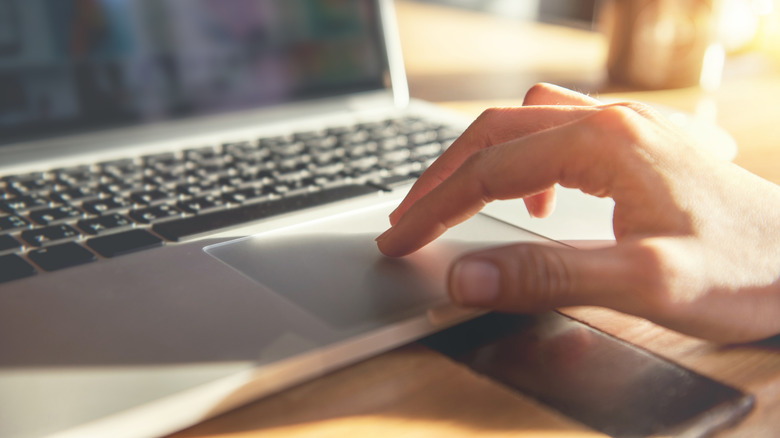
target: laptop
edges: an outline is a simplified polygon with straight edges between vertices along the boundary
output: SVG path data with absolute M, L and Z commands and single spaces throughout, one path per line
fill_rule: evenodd
M 477 216 L 411 257 L 397 260 L 380 256 L 373 239 L 388 226 L 387 217 L 417 176 L 458 136 L 467 122 L 430 104 L 409 99 L 391 0 L 1 0 L 0 11 L 0 437 L 151 437 L 173 432 L 289 386 L 419 338 L 473 315 L 449 306 L 443 281 L 448 263 L 463 251 L 513 240 L 545 241 L 541 237 L 487 216 Z

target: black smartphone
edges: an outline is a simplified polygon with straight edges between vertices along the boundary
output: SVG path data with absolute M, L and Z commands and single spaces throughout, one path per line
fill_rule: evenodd
M 567 416 L 608 435 L 618 437 L 672 436 L 703 437 L 736 423 L 753 408 L 753 396 L 690 370 L 557 312 L 536 315 L 512 315 L 491 313 L 425 338 L 422 343 L 468 366 L 474 370 L 536 399 Z

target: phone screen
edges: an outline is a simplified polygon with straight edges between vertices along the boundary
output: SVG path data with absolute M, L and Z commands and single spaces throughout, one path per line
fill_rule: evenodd
M 664 359 L 652 353 L 556 312 L 535 315 L 511 315 L 492 313 L 428 337 L 422 343 L 445 354 L 478 372 L 534 398 L 567 416 L 608 435 L 619 437 L 658 436 L 705 436 L 737 422 L 751 410 L 754 400 L 752 396 Z

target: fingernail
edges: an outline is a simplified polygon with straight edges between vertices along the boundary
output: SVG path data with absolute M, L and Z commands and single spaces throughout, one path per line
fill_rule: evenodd
M 533 203 L 534 202 L 529 199 L 525 199 L 524 201 L 526 208 L 527 211 L 530 218 L 533 219 L 535 218 L 535 214 L 534 216 L 532 205 L 529 205 Z
M 454 291 L 453 289 L 454 300 L 460 304 L 470 306 L 488 306 L 494 303 L 499 297 L 500 285 L 500 274 L 499 270 L 495 264 L 482 260 L 462 260 L 457 263 L 453 269 Z

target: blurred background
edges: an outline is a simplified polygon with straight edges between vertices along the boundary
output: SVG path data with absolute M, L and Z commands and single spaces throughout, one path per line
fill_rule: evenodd
M 486 12 L 509 18 L 546 21 L 556 23 L 565 23 L 569 25 L 580 27 L 590 27 L 594 19 L 598 1 L 593 0 L 470 0 L 419 0 L 425 2 L 443 4 Z
M 485 12 L 507 18 L 560 24 L 582 28 L 597 29 L 599 13 L 609 1 L 605 0 L 416 0 L 425 3 L 437 3 Z M 773 46 L 775 55 L 780 55 L 780 36 L 778 6 L 779 0 L 715 0 L 720 12 L 721 37 L 729 50 L 736 51 L 758 47 L 769 48 Z M 670 0 L 683 4 L 692 0 Z
M 411 67 L 424 66 L 424 72 L 410 71 L 413 95 L 433 100 L 516 98 L 521 96 L 531 83 L 547 81 L 590 92 L 674 89 L 694 86 L 710 90 L 717 89 L 724 78 L 747 78 L 757 75 L 780 75 L 780 0 L 413 0 L 418 3 L 442 4 L 501 18 L 501 24 L 460 30 L 437 24 L 439 32 L 414 31 L 430 46 L 425 60 L 413 60 Z M 565 27 L 586 43 L 575 46 L 556 39 L 560 32 L 535 41 L 513 40 L 511 28 L 535 27 L 534 33 L 545 36 L 545 24 Z M 462 48 L 463 53 L 482 52 L 479 59 L 452 65 Z M 435 75 L 437 62 L 442 74 Z M 578 65 L 574 75 L 571 65 Z

